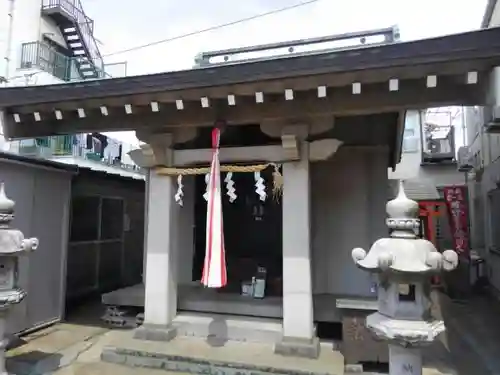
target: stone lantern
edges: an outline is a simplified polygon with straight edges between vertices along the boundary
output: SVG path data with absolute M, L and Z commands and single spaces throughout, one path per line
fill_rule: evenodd
M 389 367 L 391 375 L 409 374 L 422 375 L 422 357 L 420 348 L 433 342 L 437 336 L 445 330 L 444 322 L 432 318 L 431 313 L 430 281 L 432 276 L 443 270 L 448 271 L 455 269 L 459 260 L 455 251 L 449 250 L 439 253 L 431 242 L 417 237 L 419 226 L 419 204 L 406 197 L 402 182 L 400 182 L 398 196 L 386 204 L 386 211 L 389 216 L 386 223 L 391 233 L 389 237 L 377 240 L 368 252 L 360 248 L 353 249 L 352 257 L 359 268 L 378 275 L 378 311 L 366 317 L 366 326 L 377 338 L 388 341 L 389 347 Z
M 18 287 L 18 266 L 19 256 L 34 250 L 38 247 L 38 239 L 34 238 L 25 239 L 22 232 L 9 226 L 14 217 L 14 208 L 15 202 L 6 197 L 3 182 L 0 186 L 0 375 L 7 374 L 5 367 L 5 351 L 7 344 L 5 337 L 5 328 L 8 309 L 13 305 L 20 303 L 26 296 L 26 292 Z

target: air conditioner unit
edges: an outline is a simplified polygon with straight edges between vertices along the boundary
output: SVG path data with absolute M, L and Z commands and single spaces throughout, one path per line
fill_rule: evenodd
M 487 106 L 485 107 L 484 108 L 484 124 L 486 132 L 491 133 L 500 133 L 500 106 Z
M 458 149 L 457 156 L 457 161 L 458 171 L 462 172 L 466 172 L 470 171 L 475 168 L 474 167 L 473 161 L 472 154 L 470 151 L 469 147 L 465 146 L 466 147 L 461 147 Z

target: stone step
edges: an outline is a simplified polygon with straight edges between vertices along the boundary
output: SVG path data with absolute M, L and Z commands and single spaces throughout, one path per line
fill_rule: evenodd
M 332 343 L 322 342 L 319 357 L 315 359 L 286 356 L 276 354 L 274 344 L 266 343 L 228 341 L 224 342 L 217 342 L 207 339 L 194 337 L 178 336 L 167 342 L 142 340 L 135 338 L 137 332 L 133 330 L 112 330 L 104 337 L 102 343 L 99 347 L 99 351 L 102 361 L 121 365 L 159 369 L 197 374 L 223 374 L 236 375 L 237 371 L 241 375 L 273 374 L 322 375 L 331 374 L 339 375 L 344 374 L 344 358 L 338 351 L 334 350 Z
M 276 319 L 244 317 L 221 314 L 185 313 L 180 313 L 174 320 L 174 324 L 177 329 L 177 335 L 182 336 L 188 336 L 196 337 L 223 343 L 229 340 L 233 341 L 246 342 L 268 343 L 273 344 L 279 340 L 282 334 L 282 327 L 281 320 Z
M 271 366 L 267 364 L 233 362 L 210 359 L 198 358 L 186 355 L 177 355 L 162 353 L 154 353 L 147 351 L 113 347 L 107 347 L 102 350 L 101 360 L 105 362 L 134 367 L 157 369 L 173 372 L 178 372 L 194 374 L 212 375 L 324 375 L 340 375 L 344 373 L 342 365 L 341 372 L 338 366 L 332 366 L 330 371 L 319 371 L 312 369 L 294 369 L 289 367 Z M 283 356 L 283 363 L 287 362 L 287 358 Z

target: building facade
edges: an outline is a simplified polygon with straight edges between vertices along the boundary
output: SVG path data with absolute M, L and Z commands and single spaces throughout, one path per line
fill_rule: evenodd
M 468 185 L 470 194 L 471 240 L 471 245 L 478 255 L 485 260 L 486 267 L 481 270 L 482 274 L 488 278 L 491 289 L 495 294 L 499 294 L 500 288 L 500 232 L 497 228 L 500 224 L 500 123 L 498 112 L 498 104 L 491 92 L 487 106 L 467 107 L 465 116 L 467 139 L 466 148 L 463 149 L 463 156 L 459 162 L 461 168 L 469 171 Z M 482 28 L 491 28 L 500 26 L 500 3 L 495 0 L 489 0 L 487 6 L 482 24 Z M 491 78 L 497 88 L 499 84 L 497 68 L 495 68 Z
M 94 21 L 86 15 L 81 0 L 10 0 L 0 2 L 0 79 L 6 87 L 58 84 L 80 81 L 111 78 L 99 48 L 99 43 L 94 35 Z M 2 130 L 0 138 L 0 145 L 2 150 L 36 158 L 43 158 L 68 164 L 75 164 L 100 171 L 121 174 L 125 176 L 143 179 L 138 173 L 138 169 L 127 154 L 134 146 L 113 139 L 101 134 L 62 135 L 9 142 L 4 139 Z M 113 66 L 113 74 L 126 75 L 126 63 L 122 63 L 122 70 Z
M 461 128 L 461 108 L 442 107 L 433 109 L 417 110 L 410 110 L 406 113 L 401 160 L 394 171 L 389 170 L 389 180 L 403 180 L 408 184 L 405 188 L 408 194 L 415 200 L 436 199 L 440 198 L 439 191 L 446 186 L 462 186 L 466 183 L 464 173 L 458 171 L 456 154 L 457 144 L 463 143 L 460 139 Z
M 55 84 L 78 80 L 110 78 L 99 48 L 99 44 L 94 35 L 94 21 L 86 15 L 81 0 L 9 0 L 1 2 L 0 9 L 0 77 L 10 85 L 32 85 Z M 125 64 L 123 72 L 125 76 Z

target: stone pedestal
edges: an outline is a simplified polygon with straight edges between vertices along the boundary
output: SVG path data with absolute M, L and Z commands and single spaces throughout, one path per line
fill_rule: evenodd
M 422 357 L 421 352 L 419 348 L 404 348 L 399 345 L 394 345 L 390 344 L 389 347 L 390 362 L 390 366 L 389 375 L 422 375 Z
M 374 339 L 373 335 L 366 326 L 366 317 L 373 312 L 371 310 L 342 309 L 342 341 L 341 350 L 346 365 L 358 365 L 363 362 L 371 362 L 388 363 L 388 353 L 387 344 L 382 341 Z

